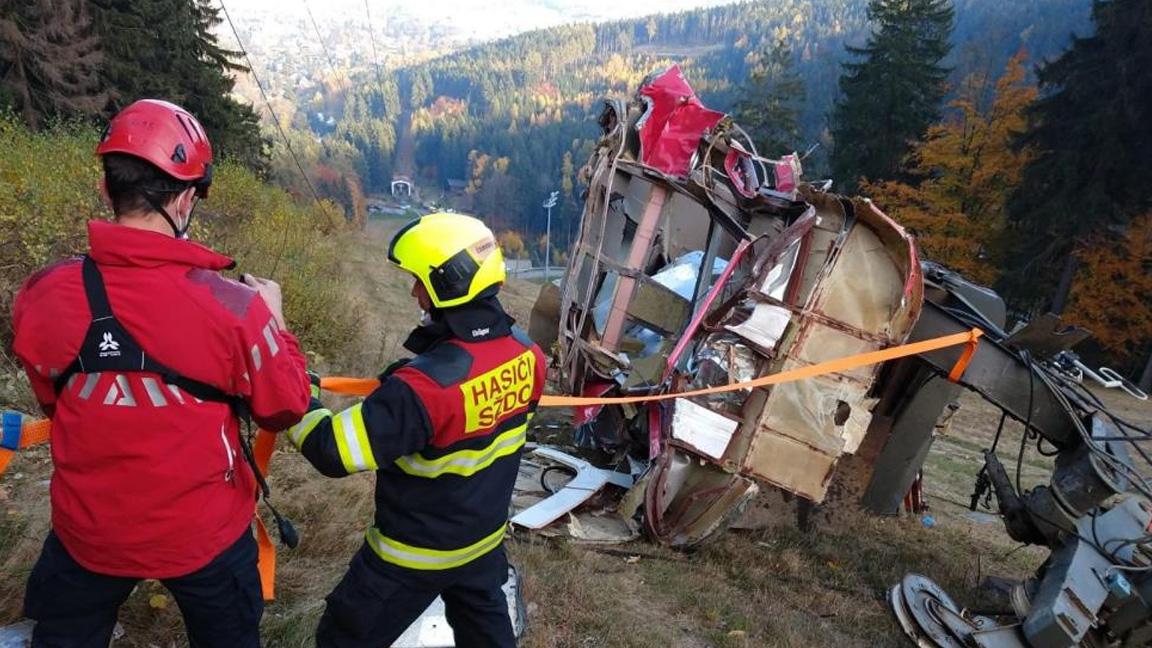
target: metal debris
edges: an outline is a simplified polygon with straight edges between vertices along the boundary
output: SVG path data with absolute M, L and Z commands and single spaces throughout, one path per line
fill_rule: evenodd
M 803 182 L 801 162 L 794 153 L 775 160 L 763 157 L 732 119 L 701 106 L 677 67 L 644 82 L 632 104 L 606 100 L 600 120 L 604 135 L 586 168 L 589 188 L 580 230 L 561 286 L 544 286 L 530 326 L 541 346 L 555 349 L 562 392 L 597 396 L 648 394 L 725 384 L 902 343 L 910 333 L 924 299 L 920 266 L 911 237 L 867 200 L 838 196 Z M 856 452 L 867 437 L 876 400 L 870 394 L 882 368 L 867 367 L 788 384 L 679 401 L 671 406 L 586 407 L 574 412 L 577 445 L 598 449 L 615 458 L 625 455 L 648 466 L 641 516 L 651 537 L 674 546 L 691 546 L 717 536 L 738 516 L 764 484 L 818 503 L 825 500 L 841 457 Z
M 910 575 L 891 591 L 890 604 L 907 636 L 921 647 L 1030 648 L 1070 648 L 1074 646 L 1120 646 L 1127 648 L 1152 645 L 1152 548 L 1152 484 L 1148 480 L 1152 459 L 1143 446 L 1151 434 L 1114 414 L 1069 371 L 1070 348 L 1086 336 L 1063 328 L 1054 317 L 1043 317 L 1009 336 L 993 317 L 1003 310 L 978 306 L 978 300 L 968 298 L 960 303 L 939 299 L 928 303 L 916 330 L 926 335 L 958 325 L 976 323 L 989 332 L 960 383 L 1023 424 L 1056 456 L 1049 483 L 1021 491 L 1018 474 L 1014 481 L 994 448 L 984 451 L 984 468 L 972 467 L 976 478 L 970 504 L 971 516 L 990 517 L 976 512 L 982 505 L 990 510 L 993 497 L 1006 532 L 1014 541 L 1046 547 L 1051 553 L 1034 576 L 1010 587 L 987 617 L 961 610 L 942 590 L 923 577 Z M 931 353 L 920 358 L 942 370 L 951 359 L 950 355 Z M 959 286 L 961 281 L 936 269 L 933 284 Z
M 631 476 L 597 468 L 588 462 L 555 449 L 541 446 L 533 452 L 537 456 L 570 467 L 576 472 L 575 477 L 559 491 L 547 499 L 515 515 L 510 520 L 512 524 L 531 529 L 540 529 L 550 524 L 585 502 L 604 486 L 611 484 L 624 488 L 630 488 L 634 481 Z
M 447 621 L 444 601 L 438 596 L 433 602 L 409 628 L 392 644 L 392 648 L 452 648 L 456 646 L 453 632 Z M 522 582 L 518 572 L 510 566 L 508 579 L 503 586 L 515 635 L 518 638 L 522 637 L 526 627 L 527 612 L 521 591 Z

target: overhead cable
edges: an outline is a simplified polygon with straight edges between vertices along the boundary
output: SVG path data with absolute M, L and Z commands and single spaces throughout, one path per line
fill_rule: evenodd
M 252 76 L 258 88 L 274 124 L 303 179 L 318 207 L 329 221 L 333 222 L 319 195 L 308 176 L 299 158 L 294 150 L 275 110 L 272 105 L 266 90 L 257 73 L 251 58 L 227 9 L 224 0 L 219 0 L 221 8 L 248 66 L 248 70 Z M 275 274 L 284 251 L 286 245 L 288 228 L 284 227 L 282 234 L 282 238 L 279 251 L 273 265 L 271 274 Z

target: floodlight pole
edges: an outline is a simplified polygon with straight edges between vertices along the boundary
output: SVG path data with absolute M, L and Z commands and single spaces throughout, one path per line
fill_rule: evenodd
M 545 282 L 550 281 L 550 267 L 551 245 L 550 239 L 551 233 L 551 210 L 557 203 L 558 195 L 558 191 L 553 191 L 547 200 L 542 205 L 547 211 L 546 248 L 544 253 L 545 259 Z

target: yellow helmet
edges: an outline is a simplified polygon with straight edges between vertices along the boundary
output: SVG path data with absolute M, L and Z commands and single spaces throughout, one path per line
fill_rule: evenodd
M 449 308 L 470 302 L 485 290 L 504 281 L 506 276 L 503 256 L 493 233 L 482 221 L 466 215 L 454 213 L 434 213 L 413 220 L 400 229 L 391 240 L 388 252 L 389 261 L 418 278 L 426 289 L 434 305 L 439 308 Z

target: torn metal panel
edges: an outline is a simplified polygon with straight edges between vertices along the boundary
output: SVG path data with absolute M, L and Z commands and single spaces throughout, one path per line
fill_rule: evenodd
M 740 475 L 727 472 L 719 467 L 677 447 L 669 446 L 657 460 L 645 493 L 645 522 L 650 534 L 663 543 L 677 547 L 690 547 L 708 542 L 727 529 L 730 524 L 740 517 L 759 491 L 756 482 Z
M 701 136 L 715 126 L 725 115 L 704 107 L 684 78 L 679 67 L 675 65 L 666 72 L 656 77 L 642 87 L 639 93 L 647 108 L 641 116 L 636 127 L 640 134 L 641 148 L 641 158 L 646 165 L 670 175 L 686 175 L 690 169 L 690 161 L 699 145 Z
M 528 333 L 532 340 L 543 349 L 551 349 L 558 339 L 559 333 L 558 323 L 561 310 L 561 294 L 558 282 L 546 282 L 541 288 L 530 315 Z
M 748 342 L 764 350 L 771 350 L 776 348 L 784 334 L 791 320 L 792 312 L 787 308 L 768 303 L 755 303 L 741 310 L 735 312 L 736 321 L 725 324 L 725 329 L 739 336 Z
M 675 401 L 673 408 L 672 427 L 672 438 L 685 447 L 697 453 L 719 460 L 723 455 L 739 425 L 739 421 L 731 419 L 686 399 Z
M 1091 333 L 1085 329 L 1064 324 L 1058 315 L 1046 313 L 1030 321 L 1022 328 L 1012 333 L 1006 341 L 1014 346 L 1028 350 L 1035 358 L 1046 359 L 1068 350 L 1091 337 Z
M 560 516 L 553 523 L 531 532 L 553 537 L 563 537 L 574 542 L 592 544 L 615 544 L 637 539 L 640 534 L 640 526 L 636 519 L 636 512 L 641 500 L 634 494 L 638 487 L 634 485 L 620 498 L 614 489 L 602 489 L 575 508 Z M 513 516 L 546 501 L 575 478 L 576 469 L 562 463 L 555 463 L 533 452 L 522 460 L 514 490 L 511 506 Z M 631 482 L 631 475 L 617 481 L 620 486 Z M 522 528 L 514 525 L 513 530 Z
M 675 333 L 683 326 L 691 312 L 691 305 L 689 301 L 657 281 L 641 280 L 628 304 L 626 312 L 627 316 L 651 327 L 664 334 Z
M 909 238 L 900 230 L 884 235 L 877 232 L 888 225 L 877 211 L 866 225 L 856 215 L 857 205 L 844 200 L 819 202 L 820 208 L 788 228 L 771 248 L 760 275 L 753 280 L 747 301 L 735 309 L 725 328 L 749 341 L 771 358 L 765 373 L 774 373 L 879 349 L 904 341 L 914 317 L 910 312 L 920 289 L 907 273 L 914 255 Z M 867 397 L 879 368 L 862 368 L 771 387 L 763 401 L 744 407 L 746 425 L 740 442 L 725 458 L 745 473 L 817 502 L 823 501 L 837 458 L 860 445 L 862 429 L 867 429 L 874 400 Z
M 627 489 L 632 487 L 634 481 L 631 476 L 594 467 L 591 463 L 552 448 L 541 447 L 534 450 L 534 455 L 568 467 L 576 472 L 576 476 L 560 490 L 550 497 L 520 512 L 510 519 L 512 524 L 535 530 L 543 528 L 556 521 L 588 500 L 606 485 L 611 484 Z

